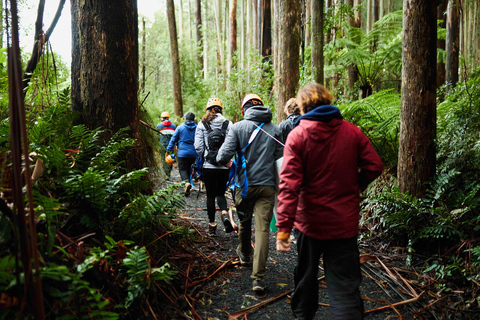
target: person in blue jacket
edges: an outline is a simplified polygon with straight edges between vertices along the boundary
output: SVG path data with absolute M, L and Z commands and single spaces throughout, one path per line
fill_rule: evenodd
M 169 112 L 163 112 L 161 115 L 161 122 L 155 127 L 160 133 L 159 137 L 160 143 L 160 153 L 162 161 L 164 171 L 167 180 L 169 180 L 173 164 L 168 164 L 165 159 L 165 155 L 169 142 L 175 131 L 176 125 L 171 122 L 169 118 L 170 118 Z
M 178 155 L 177 159 L 179 171 L 181 179 L 184 184 L 185 195 L 188 196 L 192 187 L 189 181 L 191 173 L 191 167 L 195 162 L 197 154 L 194 146 L 195 136 L 197 125 L 194 121 L 196 116 L 191 112 L 187 112 L 184 116 L 185 122 L 177 127 L 167 147 L 167 152 L 173 154 L 174 147 L 178 144 Z

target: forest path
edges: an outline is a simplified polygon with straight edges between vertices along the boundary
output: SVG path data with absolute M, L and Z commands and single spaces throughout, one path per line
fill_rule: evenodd
M 193 308 L 202 319 L 216 320 L 221 319 L 246 319 L 250 320 L 263 319 L 294 319 L 290 306 L 290 293 L 294 286 L 293 277 L 297 252 L 295 244 L 290 252 L 277 252 L 275 248 L 275 232 L 270 232 L 270 250 L 265 278 L 266 289 L 263 295 L 257 295 L 252 291 L 251 266 L 240 266 L 235 250 L 238 243 L 238 238 L 235 232 L 228 234 L 224 232 L 223 225 L 220 220 L 220 212 L 217 207 L 217 237 L 207 237 L 206 232 L 208 221 L 206 209 L 206 192 L 192 189 L 191 196 L 185 197 L 186 207 L 180 211 L 180 218 L 189 222 L 201 235 L 200 239 L 195 245 L 197 250 L 201 251 L 201 255 L 219 263 L 217 267 L 221 269 L 212 276 L 212 272 L 199 275 L 191 274 L 191 278 L 198 278 L 207 279 L 189 295 Z M 397 270 L 391 270 L 370 252 L 377 251 L 369 245 L 361 243 L 360 248 L 361 254 L 369 253 L 365 259 L 373 261 L 362 263 L 363 281 L 360 288 L 366 312 L 365 319 L 370 320 L 393 318 L 414 319 L 413 312 L 425 307 L 418 302 L 390 307 L 388 305 L 411 300 L 418 293 L 406 283 L 405 284 Z M 315 319 L 331 320 L 328 305 L 328 298 L 325 281 L 319 280 L 319 306 Z M 174 166 L 171 181 L 180 182 L 178 168 Z M 227 198 L 229 209 L 233 207 L 231 196 L 227 192 Z M 429 315 L 423 312 L 423 319 L 430 319 Z M 379 311 L 368 312 L 382 307 L 386 308 Z M 238 225 L 238 220 L 235 215 L 234 220 Z M 183 189 L 176 191 L 183 193 Z

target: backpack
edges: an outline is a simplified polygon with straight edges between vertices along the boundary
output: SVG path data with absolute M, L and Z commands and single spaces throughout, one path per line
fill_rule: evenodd
M 207 131 L 207 135 L 208 153 L 205 157 L 205 160 L 214 165 L 218 165 L 216 159 L 218 152 L 224 141 L 226 136 L 226 132 L 229 124 L 229 120 L 225 120 L 222 125 L 221 129 L 212 129 L 208 123 L 203 123 Z

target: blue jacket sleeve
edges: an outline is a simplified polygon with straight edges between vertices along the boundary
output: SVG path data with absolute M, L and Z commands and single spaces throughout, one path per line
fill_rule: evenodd
M 174 147 L 178 142 L 180 133 L 179 132 L 181 129 L 180 125 L 175 131 L 169 142 L 169 143 L 167 147 L 167 151 L 173 151 Z

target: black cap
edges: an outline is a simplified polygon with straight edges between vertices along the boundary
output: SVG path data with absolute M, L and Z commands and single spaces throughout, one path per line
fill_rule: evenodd
M 190 112 L 187 112 L 184 116 L 185 119 L 189 121 L 194 121 L 195 117 L 194 113 Z

